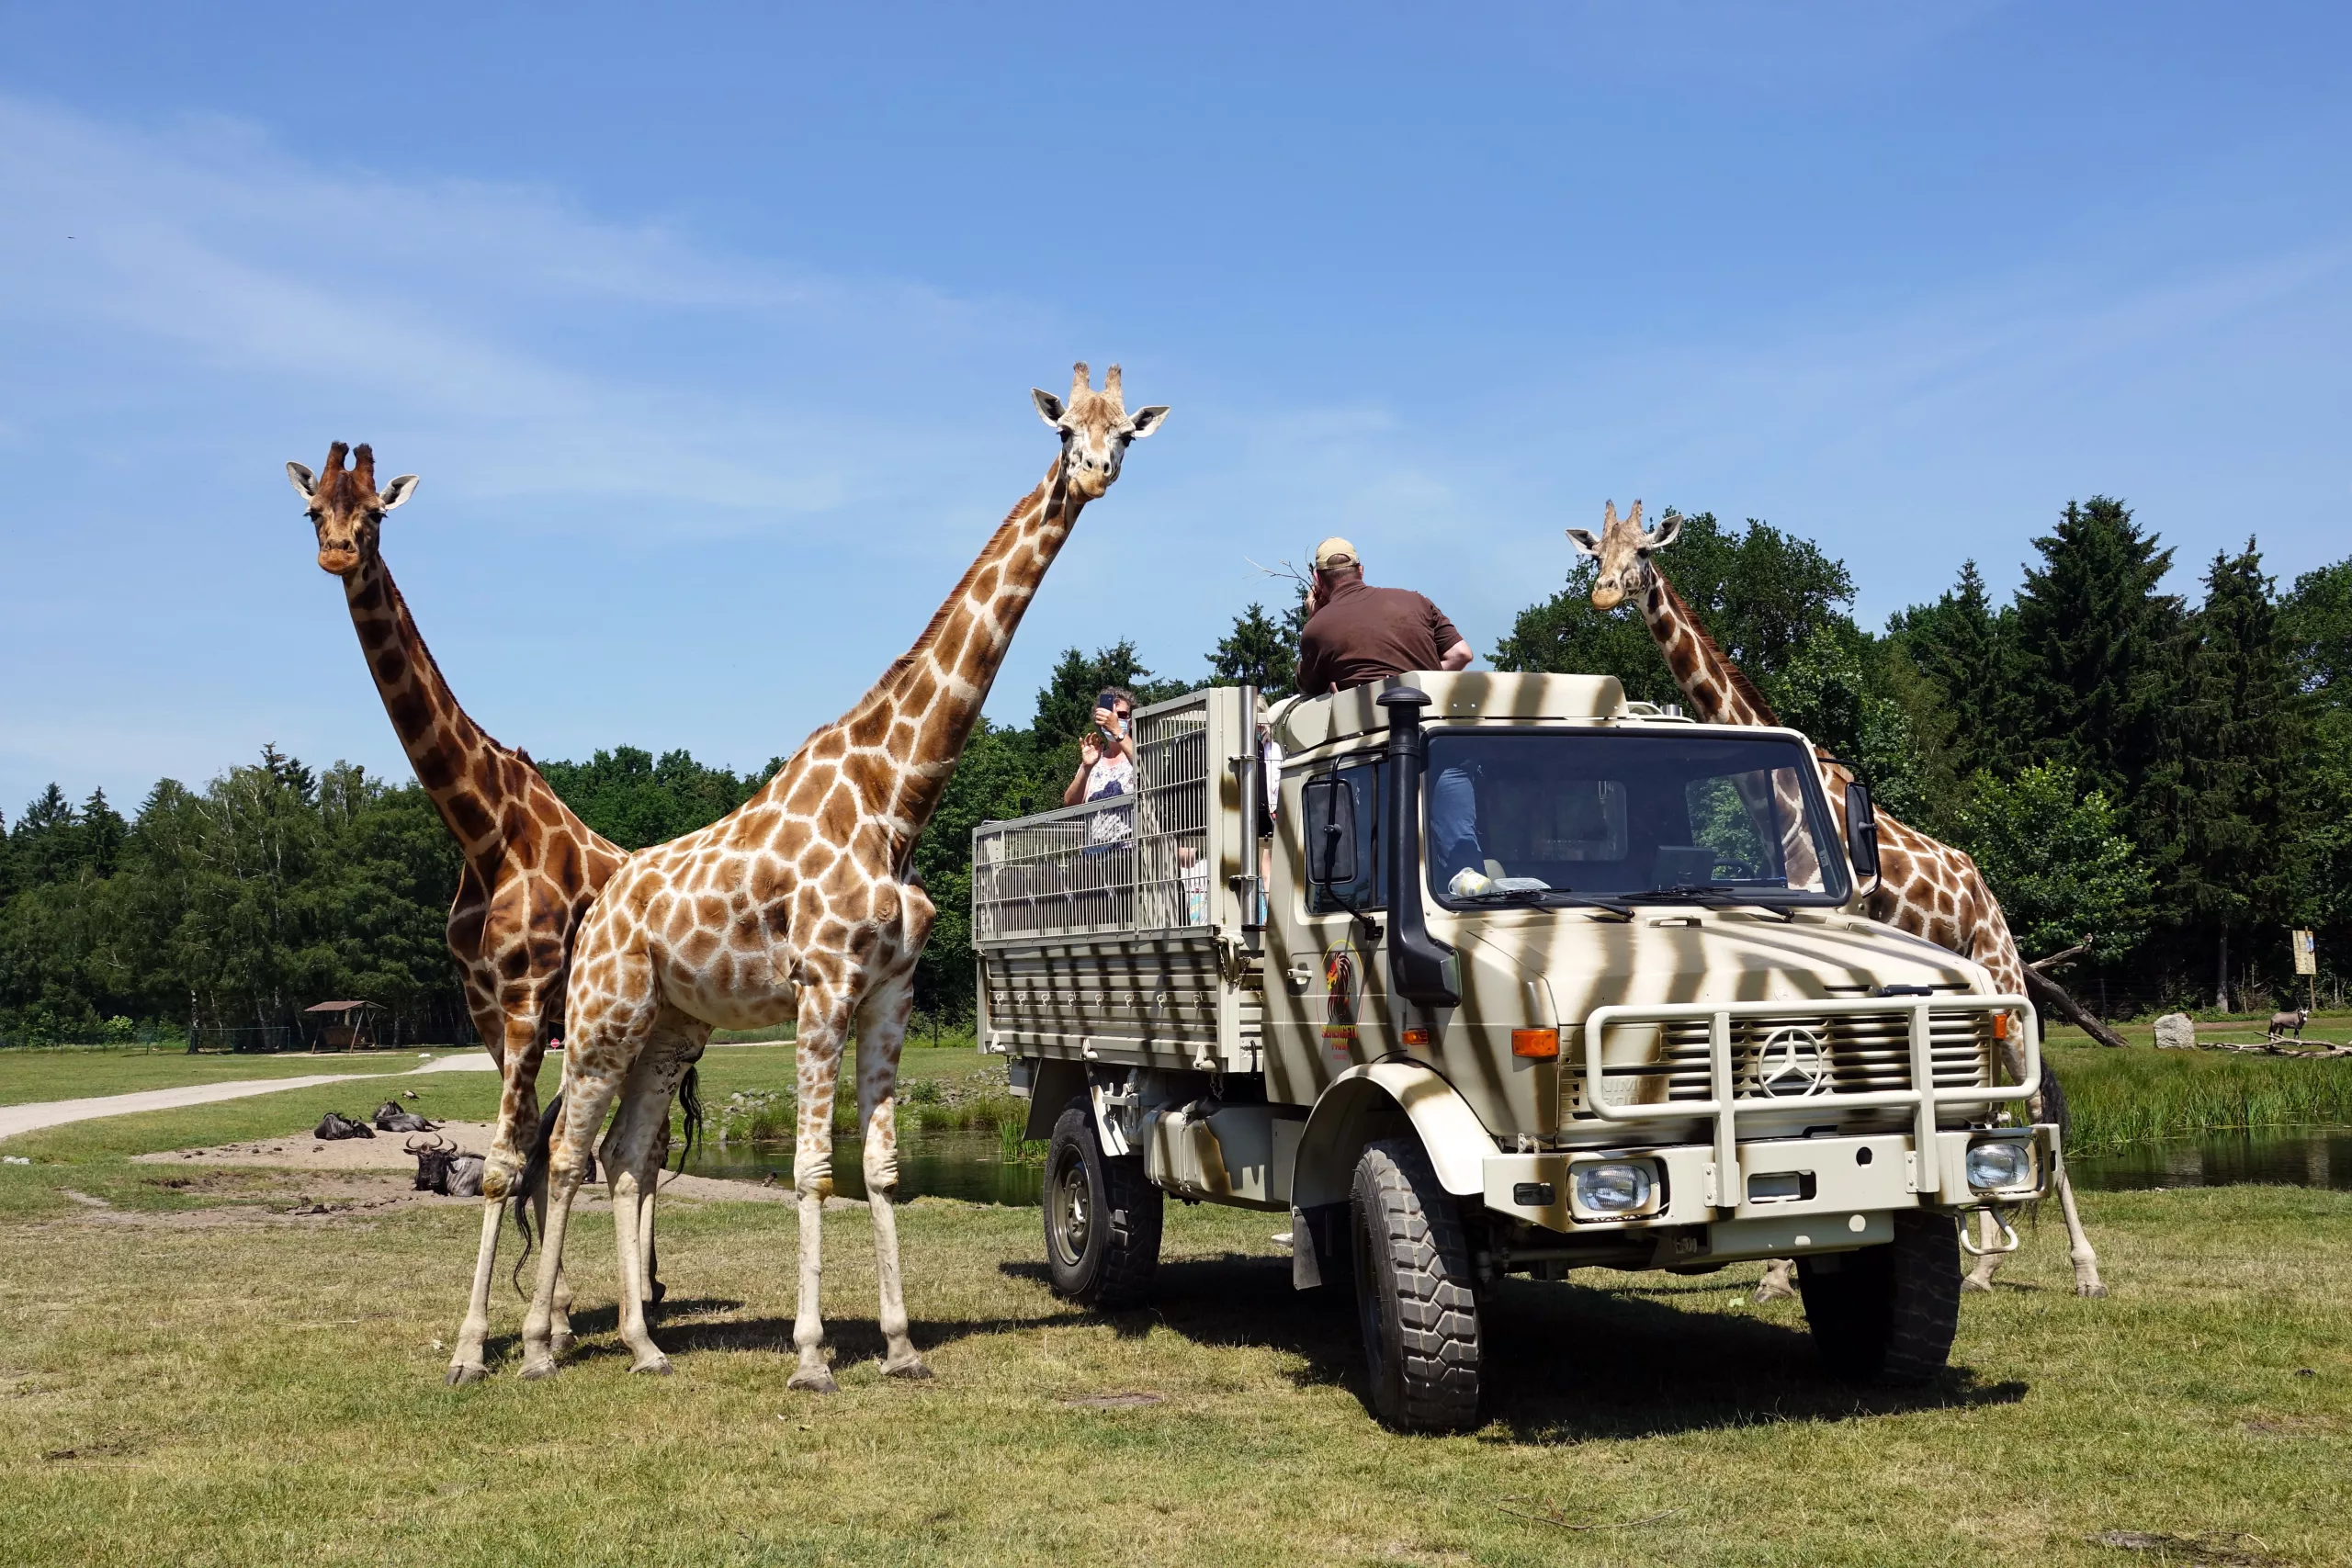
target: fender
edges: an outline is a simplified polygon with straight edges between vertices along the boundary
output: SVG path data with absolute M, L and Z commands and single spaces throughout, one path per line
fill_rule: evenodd
M 1292 1173 L 1291 1203 L 1299 1210 L 1346 1202 L 1361 1150 L 1370 1141 L 1409 1130 L 1419 1137 L 1444 1190 L 1459 1197 L 1484 1195 L 1483 1160 L 1498 1147 L 1492 1135 L 1444 1078 L 1430 1067 L 1410 1061 L 1385 1061 L 1356 1066 L 1340 1075 L 1319 1097 L 1299 1138 Z

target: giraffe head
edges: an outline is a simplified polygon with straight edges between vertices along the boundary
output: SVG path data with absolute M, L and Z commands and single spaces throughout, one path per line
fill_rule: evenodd
M 375 555 L 383 514 L 407 501 L 418 482 L 416 475 L 399 476 L 379 494 L 375 491 L 372 449 L 363 443 L 354 450 L 337 441 L 331 446 L 323 473 L 316 475 L 300 463 L 288 462 L 288 479 L 306 502 L 307 513 L 317 532 L 319 567 L 334 575 L 348 577 Z M 350 468 L 344 466 L 347 451 L 356 460 Z
M 1120 367 L 1110 366 L 1101 392 L 1091 389 L 1089 367 L 1081 361 L 1075 366 L 1072 388 L 1068 402 L 1042 389 L 1032 389 L 1040 416 L 1058 433 L 1062 445 L 1062 465 L 1070 491 L 1081 500 L 1099 499 L 1116 479 L 1125 449 L 1131 441 L 1152 434 L 1169 412 L 1166 405 L 1146 407 L 1130 415 L 1124 408 Z
M 1611 501 L 1606 503 L 1603 529 L 1598 540 L 1588 531 L 1571 528 L 1565 531 L 1579 551 L 1595 558 L 1600 568 L 1590 593 L 1592 604 L 1606 611 L 1647 586 L 1651 572 L 1648 558 L 1653 551 L 1671 544 L 1678 536 L 1682 519 L 1670 510 L 1655 534 L 1642 528 L 1642 502 L 1637 500 L 1625 518 L 1618 517 Z

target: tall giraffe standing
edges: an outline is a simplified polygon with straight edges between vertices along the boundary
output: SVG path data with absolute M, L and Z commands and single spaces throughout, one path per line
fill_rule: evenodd
M 1747 674 L 1730 661 L 1650 558 L 1678 536 L 1681 520 L 1670 513 L 1656 533 L 1644 531 L 1639 501 L 1623 519 L 1609 502 L 1599 539 L 1580 528 L 1566 530 L 1577 548 L 1598 561 L 1590 602 L 1604 611 L 1634 596 L 1673 677 L 1702 722 L 1777 727 L 1781 721 Z M 2025 994 L 2026 968 L 1996 900 L 1970 856 L 1902 823 L 1882 809 L 1875 812 L 1882 873 L 1866 906 L 1870 917 L 1978 962 L 2002 994 Z M 2079 1295 L 2104 1296 L 2094 1251 L 2081 1222 L 2061 1151 L 2054 1172 Z M 1846 832 L 1845 788 L 1854 775 L 1817 750 L 1840 837 Z M 1965 1284 L 1986 1291 L 2002 1256 L 1987 1247 Z M 1758 1299 L 1786 1292 L 1786 1264 L 1774 1264 Z M 2030 1107 L 2038 1121 L 2059 1097 L 2039 1089 Z M 2014 1041 L 2005 1045 L 2012 1073 L 2022 1074 L 2022 1051 Z M 1984 1222 L 1988 1239 L 1996 1231 L 1988 1215 Z M 2045 1063 L 2043 1084 L 2055 1083 Z
M 525 1326 L 526 1377 L 551 1373 L 550 1304 L 571 1200 L 585 1174 L 589 1145 L 616 1094 L 622 1104 L 602 1148 L 616 1205 L 651 1179 L 652 1107 L 715 1027 L 758 1027 L 797 1016 L 799 1272 L 793 1389 L 831 1392 L 820 1316 L 821 1219 L 831 1179 L 831 1121 L 842 1050 L 854 1028 L 865 1181 L 876 1241 L 886 1375 L 930 1376 L 908 1333 L 895 1226 L 895 1077 L 912 998 L 912 973 L 934 915 L 933 902 L 909 874 L 909 859 L 951 775 L 1020 620 L 1082 508 L 1114 482 L 1127 445 L 1159 426 L 1165 406 L 1125 412 L 1117 366 L 1098 393 L 1080 363 L 1068 403 L 1039 389 L 1033 397 L 1061 446 L 1043 482 L 1016 504 L 912 647 L 842 718 L 816 731 L 767 785 L 718 824 L 637 855 L 613 880 L 580 931 L 569 996 L 566 1098 L 551 1137 L 549 1218 L 537 1294 Z M 668 1371 L 634 1291 L 636 1235 L 619 1225 L 621 1330 L 640 1372 Z
M 342 580 L 363 655 L 415 773 L 466 860 L 447 920 L 447 938 L 476 1029 L 503 1075 L 497 1127 L 483 1173 L 484 1211 L 471 1296 L 447 1375 L 452 1385 L 482 1377 L 490 1289 L 504 1202 L 525 1165 L 538 1118 L 536 1089 L 550 1018 L 560 1007 L 571 939 L 587 908 L 628 855 L 586 827 L 551 790 L 525 752 L 500 745 L 469 716 L 450 691 L 379 552 L 382 519 L 413 495 L 418 478 L 404 474 L 377 493 L 371 448 L 333 443 L 322 475 L 292 461 L 286 468 L 316 530 L 319 567 Z

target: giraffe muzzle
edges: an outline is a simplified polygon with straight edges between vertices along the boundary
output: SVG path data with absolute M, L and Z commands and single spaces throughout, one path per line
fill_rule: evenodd
M 318 553 L 318 563 L 322 570 L 337 576 L 345 575 L 355 570 L 359 563 L 359 554 L 355 544 L 322 544 Z

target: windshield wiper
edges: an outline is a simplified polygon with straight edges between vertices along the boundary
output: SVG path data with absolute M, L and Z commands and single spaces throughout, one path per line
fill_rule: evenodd
M 1453 902 L 1491 907 L 1522 906 L 1549 908 L 1576 907 L 1599 908 L 1629 921 L 1633 919 L 1632 910 L 1622 899 L 1574 893 L 1566 889 L 1546 888 L 1526 888 L 1449 896 Z
M 1630 897 L 1639 901 L 1668 900 L 1689 901 L 1718 908 L 1741 907 L 1758 908 L 1778 916 L 1786 924 L 1795 920 L 1794 908 L 1739 892 L 1734 888 L 1719 885 L 1678 885 Z

